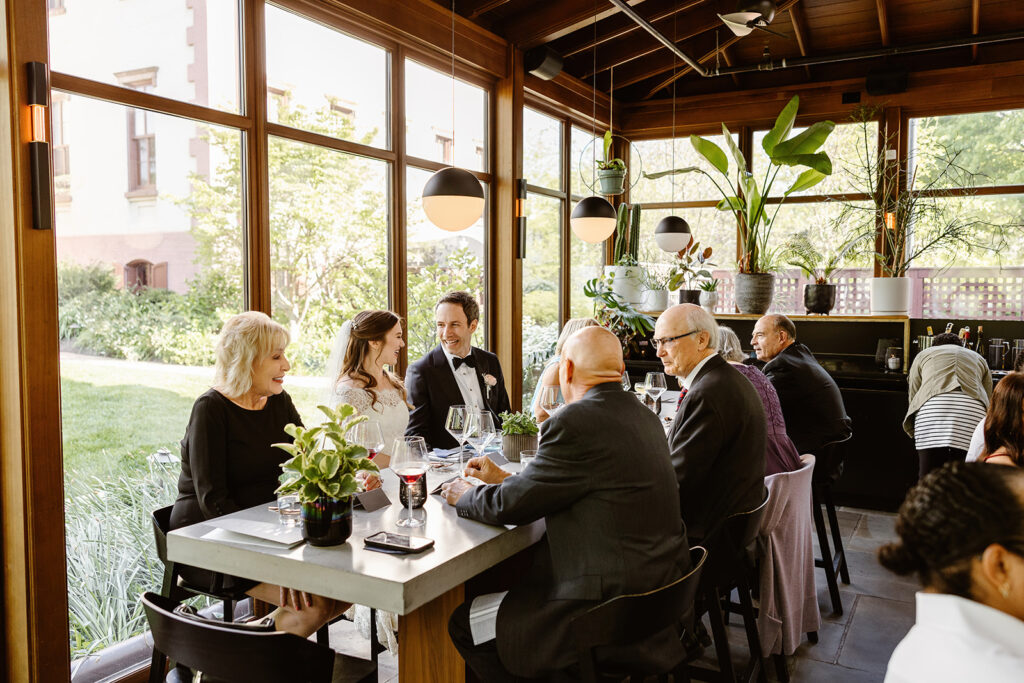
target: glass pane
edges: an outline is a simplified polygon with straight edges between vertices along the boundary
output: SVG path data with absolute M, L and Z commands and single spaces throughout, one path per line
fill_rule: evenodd
M 267 107 L 269 120 L 294 127 L 378 147 L 388 147 L 388 51 L 268 4 L 266 9 L 267 75 Z
M 570 191 L 574 198 L 579 198 L 593 194 L 594 174 L 593 158 L 595 153 L 600 157 L 603 150 L 599 147 L 595 150 L 593 145 L 588 146 L 589 142 L 594 139 L 591 132 L 573 126 L 571 132 L 570 183 Z
M 292 375 L 309 378 L 292 397 L 301 415 L 317 415 L 316 405 L 323 402 L 327 394 L 326 363 L 341 324 L 363 309 L 384 309 L 388 308 L 387 249 L 389 190 L 389 165 L 385 162 L 338 152 L 327 148 L 270 137 L 269 155 L 272 309 L 273 317 L 291 330 L 292 338 L 289 353 Z
M 438 345 L 434 312 L 435 303 L 446 293 L 457 290 L 465 290 L 474 295 L 481 308 L 480 322 L 473 336 L 473 345 L 485 348 L 486 298 L 485 294 L 486 232 L 487 205 L 481 219 L 471 227 L 460 232 L 449 232 L 439 229 L 428 221 L 422 209 L 422 188 L 432 174 L 422 169 L 407 168 L 407 240 L 408 362 L 413 363 Z M 488 197 L 488 186 L 484 184 L 484 193 Z
M 676 215 L 687 221 L 694 239 L 703 247 L 711 247 L 713 251 L 710 260 L 715 265 L 713 270 L 735 270 L 736 238 L 736 223 L 731 214 L 710 207 L 706 208 L 646 209 L 641 213 L 640 257 L 641 263 L 670 264 L 675 261 L 675 254 L 662 251 L 657 245 L 654 238 L 654 231 L 659 221 L 670 215 Z
M 591 279 L 601 275 L 605 262 L 605 243 L 588 243 L 570 234 L 570 250 L 571 254 L 570 269 L 570 305 L 571 309 L 569 317 L 573 318 L 594 316 L 593 301 L 585 296 L 583 289 L 586 282 Z
M 173 502 L 177 492 L 179 446 L 194 400 L 211 386 L 214 344 L 222 322 L 242 309 L 242 187 L 239 169 L 242 141 L 240 132 L 153 113 L 147 121 L 156 142 L 157 185 L 152 195 L 128 197 L 128 108 L 79 96 L 56 93 L 63 101 L 63 140 L 70 164 L 57 194 L 55 235 L 58 264 L 58 297 L 66 537 L 71 654 L 73 658 L 115 644 L 147 629 L 137 598 L 144 590 L 160 590 L 163 571 L 153 546 L 150 512 Z
M 232 112 L 239 112 L 239 28 L 237 0 L 207 0 L 203 2 L 68 2 L 64 12 L 49 14 L 50 64 L 52 70 L 111 84 L 143 90 L 166 97 Z
M 631 183 L 635 182 L 629 198 L 634 202 L 642 203 L 653 202 L 675 202 L 699 200 L 719 200 L 721 195 L 714 183 L 726 190 L 722 177 L 708 162 L 695 151 L 688 137 L 675 138 L 674 159 L 672 139 L 634 141 L 635 153 L 639 154 L 642 163 L 633 162 L 631 170 Z M 651 173 L 696 165 L 710 173 L 714 182 L 702 173 L 694 172 L 650 180 L 643 178 L 636 180 L 636 173 L 640 171 Z M 702 136 L 716 144 L 726 152 L 724 135 Z M 731 169 L 736 170 L 730 155 Z
M 454 98 L 455 115 L 453 123 L 453 88 L 451 75 L 434 70 L 411 60 L 406 60 L 406 135 L 407 153 L 412 156 L 471 170 L 486 171 L 487 118 L 486 90 L 456 79 Z
M 865 176 L 863 170 L 866 159 L 872 164 L 877 157 L 878 123 L 873 121 L 863 125 L 856 123 L 837 124 L 820 151 L 828 153 L 833 165 L 833 173 L 818 184 L 806 190 L 795 192 L 790 196 L 848 193 L 866 193 L 870 191 L 860 179 Z M 753 133 L 753 169 L 760 188 L 764 191 L 766 170 L 768 166 L 768 158 L 762 146 L 763 140 L 768 131 L 763 130 Z M 782 195 L 806 168 L 782 166 L 775 177 L 769 195 L 774 197 Z M 791 137 L 807 129 L 794 127 L 789 137 Z
M 527 233 L 526 256 L 522 263 L 523 301 L 523 406 L 530 406 L 535 386 L 545 363 L 553 352 L 553 341 L 557 338 L 559 323 L 561 234 L 560 229 L 562 200 L 531 193 L 527 203 Z
M 524 145 L 523 158 L 524 176 L 529 184 L 556 190 L 561 190 L 561 124 L 558 120 L 526 107 L 524 111 L 523 127 L 524 131 Z
M 1024 109 L 951 116 L 918 118 L 910 120 L 910 138 L 911 160 L 916 169 L 915 188 L 922 189 L 929 186 L 940 188 L 959 186 L 1024 184 L 1024 163 L 1021 142 L 1021 131 L 1024 127 Z M 943 169 L 948 166 L 945 160 L 955 161 L 956 168 L 951 168 L 949 173 L 943 174 Z M 972 180 L 968 179 L 969 174 L 976 174 Z

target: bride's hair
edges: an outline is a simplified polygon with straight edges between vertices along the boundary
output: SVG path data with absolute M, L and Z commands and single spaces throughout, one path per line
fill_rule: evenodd
M 375 406 L 379 400 L 374 389 L 377 385 L 376 379 L 363 368 L 364 361 L 372 357 L 374 352 L 369 343 L 373 341 L 384 342 L 389 331 L 402 322 L 400 317 L 391 311 L 379 310 L 358 312 L 351 322 L 351 330 L 339 377 L 335 378 L 335 383 L 346 377 L 363 382 L 363 388 L 371 395 L 371 406 Z M 384 368 L 384 374 L 399 390 L 403 400 L 407 400 L 404 385 L 397 375 Z

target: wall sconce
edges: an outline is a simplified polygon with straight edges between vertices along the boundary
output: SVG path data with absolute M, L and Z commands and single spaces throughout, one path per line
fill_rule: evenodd
M 28 102 L 30 121 L 29 151 L 33 218 L 32 227 L 38 230 L 52 230 L 51 177 L 51 162 L 46 123 L 49 94 L 49 86 L 47 64 L 40 62 L 27 62 Z
M 884 215 L 884 223 L 886 228 L 891 231 L 895 231 L 896 227 L 895 214 L 887 211 Z
M 517 196 L 515 213 L 518 231 L 518 259 L 525 259 L 526 255 L 526 228 L 527 220 L 526 216 L 527 206 L 527 183 L 526 179 L 519 179 L 516 181 L 517 187 Z

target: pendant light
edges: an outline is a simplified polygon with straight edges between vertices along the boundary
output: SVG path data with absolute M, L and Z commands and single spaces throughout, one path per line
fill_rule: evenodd
M 483 189 L 478 179 L 470 172 L 453 166 L 439 170 L 429 178 L 423 189 L 422 202 L 424 212 L 431 223 L 443 230 L 454 232 L 464 230 L 478 221 L 482 215 L 485 203 Z M 455 6 L 452 0 L 451 12 L 452 26 L 451 60 L 452 94 L 452 160 L 455 161 Z
M 688 223 L 681 217 L 674 215 L 669 215 L 659 221 L 655 229 L 655 240 L 658 247 L 664 251 L 672 253 L 678 252 L 689 247 L 692 242 L 692 234 Z M 672 152 L 672 168 L 676 169 L 675 160 L 676 132 L 675 126 L 676 98 L 675 57 L 673 57 L 672 106 L 672 132 L 671 136 Z M 675 204 L 675 180 L 670 176 L 672 184 L 672 203 Z M 676 39 L 675 18 L 673 18 L 673 44 Z
M 587 243 L 596 243 L 605 241 L 614 233 L 616 225 L 616 211 L 609 201 L 603 197 L 595 195 L 582 199 L 574 208 L 570 217 L 570 226 L 575 235 Z M 596 93 L 597 12 L 594 18 L 594 62 L 592 120 L 593 155 L 592 164 L 596 164 Z M 610 109 L 612 93 L 609 93 Z

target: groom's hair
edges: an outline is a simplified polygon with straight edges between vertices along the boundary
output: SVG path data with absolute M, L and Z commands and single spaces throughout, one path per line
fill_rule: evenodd
M 454 291 L 444 295 L 435 306 L 435 312 L 437 307 L 443 304 L 449 303 L 461 305 L 466 316 L 468 325 L 474 321 L 479 319 L 479 305 L 475 299 L 469 292 L 463 291 Z

